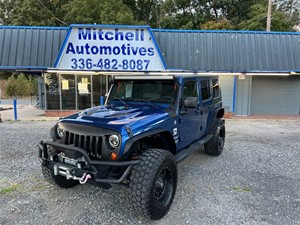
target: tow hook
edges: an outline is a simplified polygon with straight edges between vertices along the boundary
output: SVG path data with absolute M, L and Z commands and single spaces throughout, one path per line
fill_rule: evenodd
M 87 179 L 91 179 L 91 175 L 87 173 L 84 173 L 82 177 L 77 177 L 75 176 L 71 177 L 71 179 L 76 180 L 78 180 L 80 184 L 84 184 L 89 180 Z
M 84 184 L 89 180 L 87 179 L 91 179 L 91 175 L 87 173 L 82 174 L 84 175 L 79 179 L 80 184 Z

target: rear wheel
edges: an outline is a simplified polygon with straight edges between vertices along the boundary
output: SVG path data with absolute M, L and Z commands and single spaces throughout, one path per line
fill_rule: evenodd
M 205 152 L 209 155 L 215 156 L 219 156 L 222 152 L 224 147 L 225 139 L 225 127 L 224 122 L 220 119 L 216 119 L 216 120 L 211 130 L 212 131 L 209 133 L 213 135 L 211 139 L 205 144 L 204 149 L 205 147 Z
M 136 213 L 140 214 L 150 219 L 157 220 L 163 217 L 168 211 L 173 201 L 177 186 L 177 167 L 176 162 L 172 154 L 167 151 L 159 149 L 149 149 L 140 156 L 140 163 L 133 167 L 130 178 L 130 188 L 131 186 L 130 194 L 132 205 Z

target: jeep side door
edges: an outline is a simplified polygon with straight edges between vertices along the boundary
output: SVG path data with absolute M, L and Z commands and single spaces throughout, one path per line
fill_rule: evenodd
M 202 122 L 202 119 L 198 109 L 199 101 L 199 88 L 198 79 L 194 78 L 195 79 L 188 79 L 184 81 L 182 88 L 180 108 L 180 118 L 178 126 L 178 131 L 179 141 L 177 145 L 178 149 L 183 148 L 199 139 L 199 135 Z
M 201 122 L 200 137 L 201 137 L 206 134 L 206 130 L 208 125 L 208 123 L 213 106 L 211 86 L 211 79 L 207 78 L 200 78 L 199 82 L 200 98 L 200 103 L 198 107 L 198 111 L 199 110 L 201 115 L 201 119 L 202 123 Z

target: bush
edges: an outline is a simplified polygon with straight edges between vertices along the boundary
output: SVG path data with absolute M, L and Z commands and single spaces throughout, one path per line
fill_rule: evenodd
M 17 75 L 17 79 L 14 74 L 12 76 L 8 78 L 6 93 L 7 96 L 17 96 L 21 97 L 26 96 L 30 96 L 31 94 L 36 95 L 37 95 L 37 78 L 32 77 L 31 75 L 27 76 L 25 74 L 21 74 Z
M 24 74 L 20 74 L 17 78 L 16 83 L 16 96 L 28 96 L 28 90 L 29 86 L 28 81 Z
M 7 86 L 6 91 L 6 95 L 9 96 L 15 96 L 16 94 L 16 80 L 13 74 L 12 76 L 8 78 Z

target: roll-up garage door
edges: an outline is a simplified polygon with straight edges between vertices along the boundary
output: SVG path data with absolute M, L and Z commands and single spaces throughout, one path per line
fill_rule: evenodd
M 274 115 L 300 115 L 300 76 L 276 77 L 257 76 L 253 76 L 252 82 L 251 99 L 251 110 L 250 108 L 251 115 L 267 114 Z

